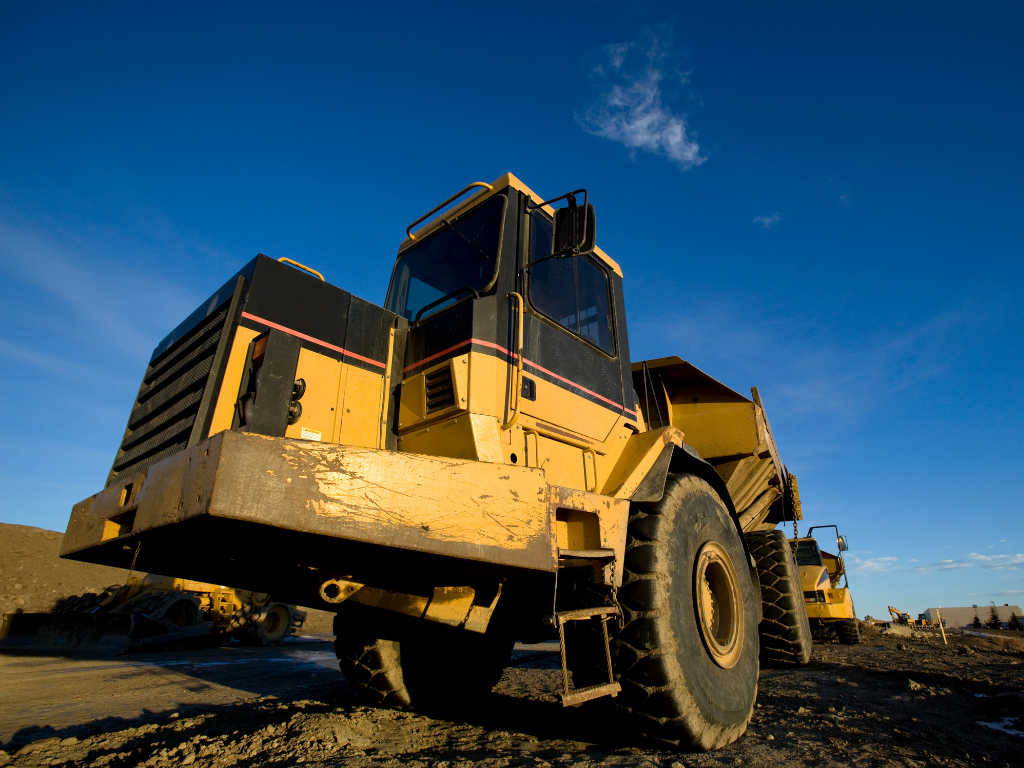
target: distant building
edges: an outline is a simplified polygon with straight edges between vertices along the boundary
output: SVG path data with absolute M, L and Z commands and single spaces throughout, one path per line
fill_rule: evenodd
M 947 627 L 962 627 L 971 625 L 976 617 L 984 624 L 990 617 L 991 605 L 977 605 L 979 606 L 930 608 L 918 616 L 929 621 L 935 619 L 939 616 L 944 619 Z M 1019 618 L 1024 619 L 1020 606 L 1003 605 L 994 607 L 1001 623 L 1005 626 L 1009 620 L 1011 612 Z

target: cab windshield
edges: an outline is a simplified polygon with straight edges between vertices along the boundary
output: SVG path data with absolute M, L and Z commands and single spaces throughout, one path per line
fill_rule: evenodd
M 823 564 L 818 546 L 815 541 L 802 541 L 797 543 L 796 555 L 796 559 L 799 566 L 820 566 Z
M 506 197 L 498 194 L 471 211 L 453 220 L 447 220 L 435 231 L 403 252 L 396 263 L 385 307 L 413 322 L 420 310 L 448 295 L 447 300 L 427 309 L 425 315 L 430 315 L 489 287 L 496 274 L 503 217 Z

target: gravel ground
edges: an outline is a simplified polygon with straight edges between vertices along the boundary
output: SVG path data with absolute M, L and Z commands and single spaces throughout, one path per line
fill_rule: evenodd
M 519 649 L 487 706 L 460 713 L 397 712 L 363 706 L 325 658 L 326 643 L 313 644 L 316 669 L 271 694 L 248 691 L 245 699 L 188 703 L 181 697 L 171 712 L 142 709 L 120 718 L 122 700 L 106 697 L 128 673 L 110 672 L 111 664 L 159 664 L 175 657 L 174 653 L 104 662 L 106 684 L 82 675 L 47 681 L 36 672 L 38 684 L 58 685 L 61 699 L 80 697 L 92 702 L 93 713 L 78 711 L 78 722 L 48 728 L 42 723 L 20 729 L 1 745 L 0 765 L 151 766 L 192 765 L 202 768 L 229 766 L 346 765 L 356 768 L 405 765 L 414 768 L 454 768 L 523 766 L 620 765 L 667 768 L 686 766 L 976 765 L 1020 766 L 1024 755 L 1024 725 L 1024 644 L 1015 639 L 954 636 L 948 649 L 938 640 L 870 636 L 861 646 L 817 645 L 810 665 L 796 670 L 762 670 L 758 705 L 748 733 L 732 746 L 709 754 L 687 754 L 628 738 L 605 707 L 589 705 L 567 710 L 558 705 L 558 653 L 533 646 Z M 231 690 L 228 678 L 213 682 L 200 663 L 191 673 L 200 690 Z M 230 648 L 208 652 L 215 670 L 230 667 Z M 0 719 L 24 712 L 6 698 L 0 706 Z M 304 647 L 299 642 L 263 652 L 270 658 Z M 187 672 L 188 662 L 179 653 L 176 664 Z M 154 706 L 167 700 L 153 694 Z
M 724 766 L 1024 765 L 1024 642 L 1014 633 L 958 634 L 945 647 L 937 635 L 885 636 L 868 631 L 861 646 L 816 645 L 810 665 L 800 669 L 762 669 L 757 709 L 747 734 L 731 746 L 711 754 L 688 754 L 631 738 L 602 701 L 567 710 L 559 705 L 558 653 L 549 646 L 520 646 L 487 705 L 462 712 L 399 712 L 364 707 L 337 671 L 328 636 L 296 638 L 275 649 L 244 649 L 236 646 L 183 653 L 157 653 L 99 660 L 0 655 L 0 766 L 291 766 L 299 763 L 323 766 L 437 768 L 531 766 L 535 768 L 611 765 L 669 768 Z M 55 599 L 124 580 L 120 571 L 56 560 L 60 533 L 0 524 L 0 542 L 7 550 L 0 564 L 0 602 L 4 609 L 46 610 Z

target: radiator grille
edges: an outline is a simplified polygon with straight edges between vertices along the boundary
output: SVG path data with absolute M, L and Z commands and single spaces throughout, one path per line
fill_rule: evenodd
M 124 437 L 117 453 L 107 485 L 112 484 L 118 476 L 136 474 L 187 447 L 197 418 L 229 311 L 226 303 L 149 365 L 132 410 Z
M 428 415 L 455 405 L 455 396 L 451 373 L 451 366 L 448 365 L 425 375 L 426 411 Z

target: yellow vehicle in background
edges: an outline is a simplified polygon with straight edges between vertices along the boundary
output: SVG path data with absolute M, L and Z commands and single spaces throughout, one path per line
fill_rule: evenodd
M 274 646 L 282 642 L 303 624 L 306 614 L 293 606 L 274 601 L 267 594 L 185 579 L 152 574 L 129 574 L 126 584 L 109 587 L 100 593 L 88 593 L 59 600 L 52 613 L 5 613 L 0 631 L 0 650 L 40 653 L 79 653 L 114 655 L 145 649 L 171 648 L 224 643 L 233 638 L 247 646 Z
M 830 628 L 834 630 L 842 644 L 856 644 L 860 642 L 859 626 L 850 592 L 842 552 L 849 550 L 845 537 L 840 535 L 836 525 L 815 526 L 808 530 L 807 536 L 789 540 L 796 554 L 807 614 L 812 630 Z M 837 554 L 831 554 L 820 549 L 817 540 L 811 535 L 818 528 L 835 529 Z

